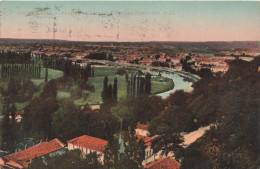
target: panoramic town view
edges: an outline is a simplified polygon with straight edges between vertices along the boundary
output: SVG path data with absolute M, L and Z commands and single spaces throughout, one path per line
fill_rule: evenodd
M 0 4 L 0 168 L 7 169 L 156 169 L 258 169 L 260 165 L 260 137 L 259 133 L 260 91 L 260 2 L 140 2 L 120 2 L 63 1 L 54 2 L 48 1 L 8 2 L 3 0 Z

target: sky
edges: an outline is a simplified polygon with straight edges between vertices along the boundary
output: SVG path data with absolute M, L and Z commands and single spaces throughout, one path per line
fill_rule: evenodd
M 58 39 L 76 41 L 113 41 L 126 42 L 163 41 L 260 41 L 260 1 L 252 1 L 248 2 L 242 1 L 233 1 L 225 2 L 221 1 L 207 2 L 200 1 L 196 2 L 164 1 L 165 2 L 153 1 L 140 1 L 124 2 L 116 1 L 112 2 L 92 1 L 62 1 L 55 2 L 51 1 L 36 1 L 10 2 L 2 1 L 0 4 L 0 38 L 7 38 L 32 39 Z

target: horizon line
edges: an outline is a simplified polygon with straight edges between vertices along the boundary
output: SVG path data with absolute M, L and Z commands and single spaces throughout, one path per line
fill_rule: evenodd
M 144 43 L 161 42 L 193 42 L 197 43 L 214 42 L 260 42 L 260 40 L 237 40 L 233 41 L 235 40 L 227 41 L 220 40 L 210 41 L 155 41 L 157 40 L 151 41 L 84 41 L 78 40 L 80 41 L 74 40 L 57 39 L 41 39 L 27 38 L 29 39 L 21 38 L 0 38 L 0 39 L 13 40 L 38 40 L 55 41 L 60 41 L 73 42 L 90 43 L 88 42 L 93 43 L 103 43 L 101 42 L 110 43 L 108 42 L 113 43 Z

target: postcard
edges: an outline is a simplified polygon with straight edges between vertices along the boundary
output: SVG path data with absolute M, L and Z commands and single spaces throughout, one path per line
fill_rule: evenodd
M 260 97 L 260 1 L 255 1 L 0 1 L 0 168 L 7 169 L 156 169 L 257 169 L 260 165 L 259 115 Z

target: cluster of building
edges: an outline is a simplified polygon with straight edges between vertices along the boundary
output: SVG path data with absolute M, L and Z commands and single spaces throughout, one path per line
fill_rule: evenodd
M 1 157 L 0 158 L 0 168 L 9 169 L 20 169 L 27 168 L 32 161 L 37 158 L 43 158 L 43 159 L 47 156 L 53 157 L 57 155 L 61 155 L 67 150 L 72 150 L 79 149 L 85 155 L 92 153 L 97 153 L 98 161 L 102 164 L 104 164 L 104 152 L 107 146 L 108 141 L 98 138 L 85 135 L 81 136 L 67 141 L 67 144 L 64 144 L 63 142 L 56 138 L 48 142 L 42 142 L 38 144 L 23 150 Z M 160 168 L 169 169 L 180 169 L 180 163 L 176 161 L 173 157 L 162 155 L 158 152 L 153 152 L 151 145 L 153 140 L 159 136 L 154 136 L 150 137 L 150 133 L 147 129 L 147 125 L 143 125 L 138 123 L 135 129 L 135 135 L 138 139 L 136 140 L 139 141 L 139 139 L 143 139 L 145 146 L 145 158 L 142 164 L 143 164 L 144 168 L 149 169 L 162 169 Z
M 202 68 L 206 68 L 210 69 L 213 73 L 219 72 L 223 72 L 225 73 L 228 69 L 228 62 L 237 58 L 248 61 L 250 61 L 255 57 L 260 55 L 260 53 L 254 52 L 237 51 L 233 52 L 224 51 L 217 53 L 196 53 L 178 52 L 174 52 L 164 51 L 163 49 L 159 49 L 158 46 L 145 46 L 123 45 L 119 46 L 111 45 L 92 45 L 91 48 L 84 49 L 75 47 L 70 49 L 65 47 L 60 47 L 44 46 L 40 49 L 33 51 L 33 57 L 41 53 L 44 53 L 49 56 L 54 55 L 54 54 L 64 56 L 69 54 L 74 57 L 70 58 L 73 62 L 80 61 L 81 66 L 87 65 L 88 59 L 83 58 L 91 53 L 96 53 L 103 52 L 107 53 L 107 55 L 111 54 L 117 63 L 132 64 L 137 64 L 145 66 L 158 66 L 162 65 L 166 67 L 173 68 L 178 71 L 182 70 L 182 65 L 181 60 L 185 60 L 188 55 L 191 59 L 187 62 L 192 63 L 192 68 L 196 70 L 200 70 Z
M 142 124 L 138 123 L 136 126 L 135 131 L 135 136 L 137 139 L 138 142 L 141 138 L 143 140 L 145 147 L 145 158 L 142 163 L 142 164 L 144 167 L 145 168 L 156 168 L 175 169 L 179 169 L 180 167 L 180 163 L 176 161 L 174 156 L 174 152 L 171 152 L 166 154 L 161 150 L 157 152 L 154 151 L 152 147 L 152 142 L 156 140 L 159 136 L 157 135 L 151 136 L 148 130 L 147 129 L 147 125 Z
M 182 65 L 181 60 L 185 60 L 188 55 L 191 59 L 187 62 L 193 63 L 192 68 L 196 70 L 200 70 L 202 68 L 208 68 L 214 72 L 226 72 L 228 69 L 228 61 L 233 60 L 237 58 L 248 61 L 252 60 L 255 57 L 260 55 L 260 53 L 258 50 L 246 51 L 221 51 L 214 53 L 192 53 L 176 51 L 170 51 L 156 45 L 142 46 L 127 44 L 129 45 L 117 45 L 92 44 L 88 45 L 82 46 L 69 45 L 60 46 L 46 45 L 42 45 L 33 49 L 24 47 L 17 47 L 8 46 L 0 48 L 0 51 L 13 51 L 15 50 L 21 52 L 32 52 L 32 58 L 37 58 L 44 54 L 48 56 L 57 55 L 65 57 L 70 56 L 69 59 L 76 63 L 76 62 L 82 66 L 85 66 L 90 60 L 83 58 L 91 53 L 99 53 L 103 52 L 108 55 L 112 54 L 113 58 L 115 59 L 116 63 L 129 64 L 137 64 L 145 66 L 163 66 L 173 68 L 178 71 L 182 70 Z
M 1 157 L 0 158 L 0 168 L 15 169 L 19 169 L 28 168 L 29 164 L 36 158 L 50 156 L 52 157 L 56 155 L 62 155 L 65 151 L 66 149 L 71 150 L 79 149 L 85 154 L 95 153 L 98 155 L 98 159 L 102 164 L 104 160 L 104 152 L 108 142 L 105 140 L 85 135 L 78 137 L 71 140 L 67 141 L 67 145 L 66 145 L 56 138 L 48 142 L 42 142 L 38 144 L 23 150 Z

